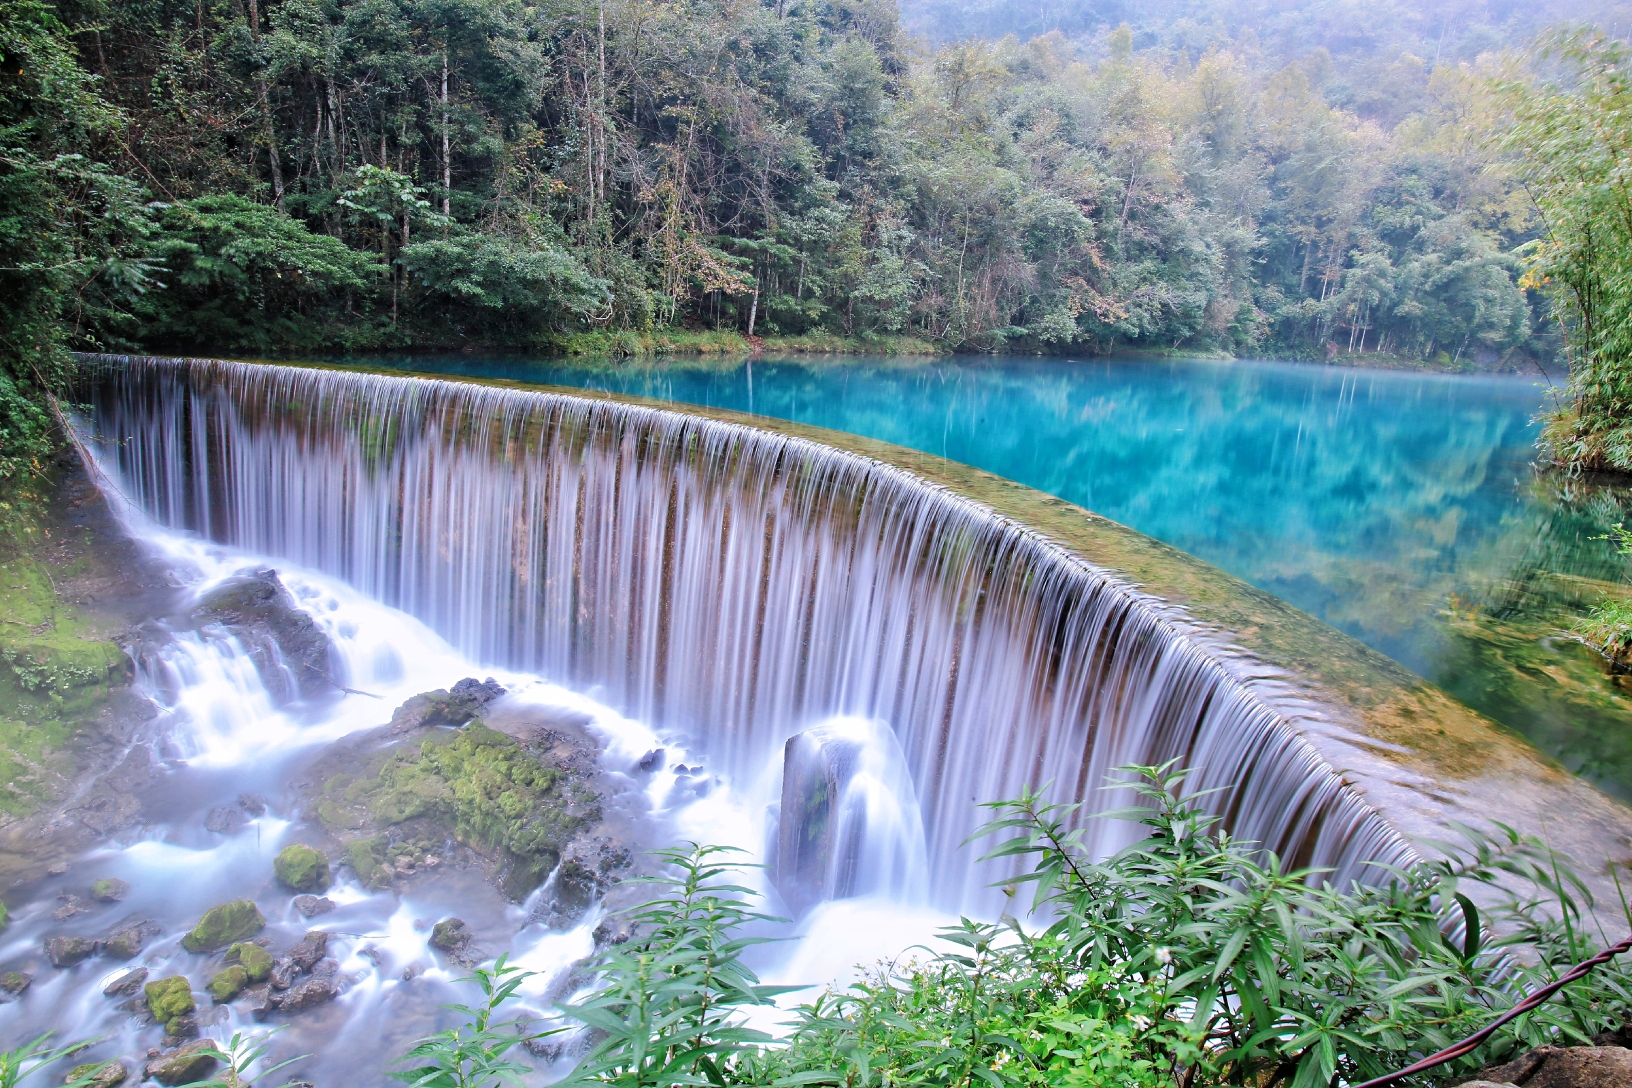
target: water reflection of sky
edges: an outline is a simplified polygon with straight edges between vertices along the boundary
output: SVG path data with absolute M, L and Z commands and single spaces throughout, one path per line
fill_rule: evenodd
M 1275 363 L 1134 360 L 946 359 L 756 360 L 751 364 L 694 361 L 612 364 L 462 356 L 399 358 L 387 362 L 423 370 L 554 383 L 753 412 L 865 435 L 969 463 L 1084 506 L 1190 552 L 1318 616 L 1432 679 L 1448 681 L 1444 632 L 1437 619 L 1452 594 L 1467 595 L 1510 573 L 1545 517 L 1531 482 L 1537 414 L 1548 394 L 1536 379 L 1423 374 Z

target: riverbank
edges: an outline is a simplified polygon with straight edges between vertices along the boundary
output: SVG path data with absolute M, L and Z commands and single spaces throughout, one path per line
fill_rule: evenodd
M 670 329 L 647 330 L 599 331 L 569 334 L 553 342 L 550 346 L 567 356 L 645 357 L 662 355 L 744 357 L 752 355 L 802 354 L 867 355 L 885 354 L 927 356 L 947 354 L 948 349 L 913 337 L 845 337 L 824 333 L 789 336 L 749 337 L 732 330 Z
M 122 530 L 75 454 L 67 449 L 39 474 L 8 490 L 0 507 L 0 893 L 136 819 L 128 775 L 120 776 L 137 731 L 154 713 L 150 703 L 132 693 L 126 648 L 135 638 L 134 627 L 166 608 L 174 590 Z M 145 769 L 125 768 L 145 780 Z

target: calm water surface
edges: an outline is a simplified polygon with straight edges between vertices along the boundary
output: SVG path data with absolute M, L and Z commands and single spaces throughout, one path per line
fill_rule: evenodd
M 968 463 L 1064 498 L 1190 552 L 1298 606 L 1426 676 L 1621 796 L 1632 797 L 1632 709 L 1594 655 L 1559 635 L 1572 609 L 1596 602 L 1626 577 L 1626 565 L 1598 535 L 1632 512 L 1621 493 L 1587 485 L 1550 483 L 1533 472 L 1535 417 L 1548 392 L 1536 378 L 1433 375 L 1261 362 L 990 359 L 759 359 L 750 364 L 687 361 L 596 365 L 540 359 L 415 356 L 385 360 L 387 365 L 442 373 L 544 382 L 745 411 L 861 434 Z

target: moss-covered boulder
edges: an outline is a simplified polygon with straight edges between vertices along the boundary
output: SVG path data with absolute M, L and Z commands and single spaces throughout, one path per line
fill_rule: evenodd
M 233 965 L 225 968 L 210 979 L 206 987 L 215 1003 L 221 1004 L 231 1001 L 249 985 L 248 971 L 241 965 Z
M 168 1027 L 172 1022 L 195 1011 L 196 1005 L 188 980 L 183 976 L 169 976 L 146 984 L 144 988 L 144 995 L 149 1010 L 155 1021 Z
M 66 1083 L 82 1082 L 85 1088 L 117 1088 L 128 1080 L 129 1070 L 120 1060 L 111 1060 L 103 1062 L 95 1062 L 73 1067 L 66 1076 Z
M 249 982 L 256 983 L 264 981 L 269 977 L 273 964 L 273 958 L 269 951 L 258 945 L 246 942 L 235 944 L 230 947 L 223 959 L 224 964 L 243 966 Z
M 328 861 L 319 851 L 305 844 L 292 844 L 280 852 L 274 860 L 274 874 L 281 883 L 298 892 L 314 892 L 327 890 L 332 882 Z
M 15 971 L 8 971 L 0 975 L 0 991 L 14 995 L 20 994 L 29 988 L 32 982 L 32 977 L 24 973 Z
M 194 953 L 214 951 L 254 936 L 266 927 L 265 920 L 257 906 L 250 900 L 239 900 L 211 908 L 181 942 L 184 948 Z
M 446 832 L 495 863 L 504 876 L 504 892 L 517 900 L 537 886 L 557 863 L 562 847 L 588 823 L 599 820 L 598 796 L 590 784 L 594 756 L 580 760 L 578 750 L 562 736 L 540 729 L 537 740 L 523 741 L 476 721 L 456 731 L 438 734 L 361 759 L 358 769 L 326 776 L 315 807 L 319 817 L 348 843 L 346 859 L 364 883 L 375 887 L 432 862 L 435 854 L 399 832 L 381 833 L 405 825 L 429 844 Z

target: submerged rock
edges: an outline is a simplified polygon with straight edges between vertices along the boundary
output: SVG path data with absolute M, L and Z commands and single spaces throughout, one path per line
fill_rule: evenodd
M 244 942 L 232 945 L 223 958 L 224 964 L 241 966 L 245 970 L 247 981 L 255 983 L 264 982 L 269 976 L 273 966 L 273 957 L 266 949 L 256 944 Z
M 149 969 L 143 966 L 131 969 L 108 983 L 103 989 L 103 996 L 110 997 L 132 996 L 139 992 L 149 975 Z
M 148 1009 L 154 1020 L 163 1025 L 173 1034 L 181 1034 L 170 1027 L 174 1022 L 196 1010 L 196 1003 L 192 994 L 189 981 L 183 976 L 170 976 L 145 984 L 144 995 Z
M 204 822 L 205 829 L 215 833 L 226 834 L 235 833 L 247 825 L 248 819 L 243 809 L 236 805 L 224 805 L 211 808 L 206 815 Z
M 118 959 L 132 959 L 141 952 L 147 940 L 162 932 L 162 927 L 155 921 L 136 918 L 130 918 L 123 921 L 110 932 L 103 942 L 104 955 Z
M 280 702 L 333 694 L 340 688 L 331 677 L 331 642 L 307 612 L 300 609 L 273 569 L 247 569 L 208 592 L 190 614 L 197 625 L 221 624 L 245 646 L 270 693 Z
M 90 938 L 57 936 L 44 939 L 43 945 L 44 954 L 53 967 L 62 968 L 72 967 L 96 954 L 100 950 L 101 942 Z
M 95 881 L 91 886 L 91 895 L 97 900 L 103 902 L 118 902 L 123 900 L 130 890 L 130 885 L 123 880 L 116 878 L 106 878 Z
M 327 890 L 331 883 L 331 875 L 327 859 L 317 850 L 305 844 L 292 844 L 281 851 L 274 860 L 274 874 L 280 882 L 298 892 L 311 892 Z
M 214 951 L 256 935 L 265 927 L 265 920 L 257 906 L 251 900 L 239 900 L 211 908 L 181 941 L 183 948 L 195 953 Z
M 124 1083 L 129 1075 L 129 1069 L 118 1059 L 97 1063 L 95 1062 L 75 1067 L 67 1073 L 66 1082 L 71 1083 L 84 1079 L 84 1088 L 116 1088 Z
M 293 903 L 297 911 L 307 918 L 313 917 L 333 911 L 336 905 L 328 898 L 308 894 L 295 897 Z
M 146 1064 L 145 1075 L 163 1085 L 173 1087 L 202 1080 L 215 1070 L 219 1061 L 205 1051 L 214 1050 L 217 1045 L 211 1040 L 202 1039 L 183 1046 Z

